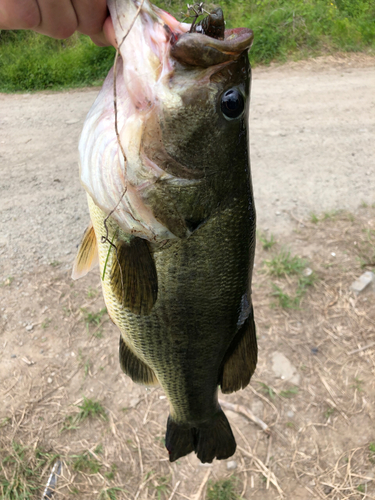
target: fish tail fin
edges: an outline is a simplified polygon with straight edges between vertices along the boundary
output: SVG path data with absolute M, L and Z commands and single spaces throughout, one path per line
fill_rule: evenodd
M 220 407 L 213 420 L 205 427 L 187 428 L 177 423 L 169 416 L 167 425 L 166 440 L 166 447 L 169 453 L 170 462 L 172 462 L 194 451 L 202 463 L 211 463 L 215 457 L 219 460 L 228 458 L 234 454 L 236 449 L 236 442 L 227 418 Z

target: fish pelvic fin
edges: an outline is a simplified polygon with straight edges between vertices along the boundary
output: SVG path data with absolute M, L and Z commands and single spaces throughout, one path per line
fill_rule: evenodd
M 76 280 L 84 276 L 93 268 L 99 263 L 98 252 L 98 248 L 97 241 L 94 229 L 91 221 L 90 224 L 87 228 L 80 244 L 78 252 L 73 265 L 72 275 L 72 279 Z
M 130 242 L 118 241 L 116 245 L 117 250 L 114 259 L 111 272 L 111 287 L 117 299 L 124 307 L 129 309 L 134 313 L 140 315 L 149 315 L 157 299 L 158 285 L 156 268 L 153 257 L 150 252 L 147 241 L 138 237 L 134 237 Z
M 219 384 L 223 393 L 231 393 L 247 386 L 255 370 L 257 362 L 257 346 L 256 331 L 252 307 L 250 313 L 246 320 L 237 333 L 228 349 L 223 362 L 223 366 L 219 380 Z
M 171 416 L 168 417 L 166 436 L 166 447 L 169 453 L 170 463 L 194 451 L 202 463 L 211 463 L 214 458 L 220 460 L 229 458 L 236 452 L 236 442 L 227 418 L 220 407 L 212 420 L 205 427 L 198 427 L 188 428 L 175 422 Z
M 119 355 L 120 361 L 120 365 L 122 369 L 125 373 L 131 377 L 134 382 L 139 383 L 146 385 L 157 385 L 158 381 L 152 369 L 145 363 L 138 358 L 130 349 L 123 340 L 122 336 L 120 336 Z

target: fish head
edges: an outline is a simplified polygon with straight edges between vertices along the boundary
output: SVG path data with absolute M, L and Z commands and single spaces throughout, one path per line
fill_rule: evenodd
M 246 139 L 246 130 L 250 82 L 250 67 L 247 54 L 253 39 L 252 31 L 247 29 L 226 30 L 223 40 L 200 33 L 190 33 L 191 24 L 178 22 L 174 17 L 145 0 L 109 0 L 108 4 L 114 27 L 120 56 L 114 71 L 109 74 L 97 99 L 86 120 L 80 143 L 81 165 L 81 181 L 96 205 L 113 218 L 123 231 L 155 242 L 176 238 L 176 233 L 158 217 L 148 202 L 148 193 L 163 180 L 183 184 L 212 176 L 216 178 L 231 175 L 230 166 L 234 156 Z

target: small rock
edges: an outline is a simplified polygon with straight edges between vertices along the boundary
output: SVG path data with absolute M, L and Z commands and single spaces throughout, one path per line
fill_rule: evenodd
M 25 327 L 27 331 L 32 331 L 34 327 L 34 325 L 32 324 L 30 324 Z
M 311 268 L 307 267 L 303 270 L 303 275 L 307 277 L 311 275 L 313 272 Z
M 335 252 L 331 252 L 331 256 L 335 257 L 336 255 L 336 253 Z
M 43 354 L 44 352 L 43 348 L 42 350 L 41 348 L 40 353 Z
M 69 119 L 71 120 L 67 120 L 65 123 L 68 125 L 70 125 L 78 123 L 81 120 L 77 119 Z
M 312 354 L 317 355 L 319 351 L 317 347 L 312 347 L 311 350 Z
M 279 215 L 280 217 L 281 213 L 280 211 L 276 211 L 275 213 L 278 217 Z
M 290 411 L 287 412 L 287 415 L 289 418 L 293 418 L 294 416 L 294 412 L 290 410 Z
M 10 358 L 14 358 L 18 357 L 14 354 L 10 356 L 12 357 Z
M 51 376 L 50 378 L 49 376 L 47 380 L 48 384 L 51 384 L 53 380 L 52 380 Z
M 363 292 L 371 283 L 374 290 L 375 288 L 375 275 L 372 271 L 368 271 L 364 273 L 363 273 L 358 279 L 353 282 L 350 288 L 354 293 L 358 294 L 362 292 Z
M 229 461 L 228 461 L 226 465 L 228 470 L 235 470 L 237 467 L 237 461 L 233 460 Z
M 298 374 L 296 369 L 286 357 L 283 353 L 279 352 L 273 352 L 272 359 L 273 363 L 272 365 L 272 369 L 276 377 L 280 377 L 282 380 L 288 381 L 295 385 L 299 385 L 300 379 L 300 375 Z

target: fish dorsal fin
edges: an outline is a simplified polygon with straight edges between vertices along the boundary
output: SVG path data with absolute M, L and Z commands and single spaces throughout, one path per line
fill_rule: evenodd
M 133 313 L 141 315 L 149 315 L 156 301 L 158 288 L 157 275 L 156 269 L 153 257 L 150 252 L 147 241 L 138 237 L 134 237 L 130 242 L 118 241 L 116 247 L 117 249 L 113 261 L 111 273 L 111 287 L 117 299 L 126 308 L 130 309 Z
M 257 361 L 257 345 L 255 325 L 254 321 L 252 307 L 250 313 L 237 333 L 230 346 L 225 356 L 221 375 L 219 381 L 220 386 L 223 393 L 231 393 L 247 386 L 255 370 Z
M 131 377 L 134 382 L 139 383 L 146 385 L 157 385 L 158 381 L 152 369 L 135 355 L 126 344 L 121 335 L 120 337 L 119 354 L 121 368 L 127 375 Z
M 93 268 L 98 264 L 98 249 L 96 237 L 94 229 L 91 222 L 84 234 L 76 257 L 73 266 L 72 279 L 76 280 L 84 276 Z

